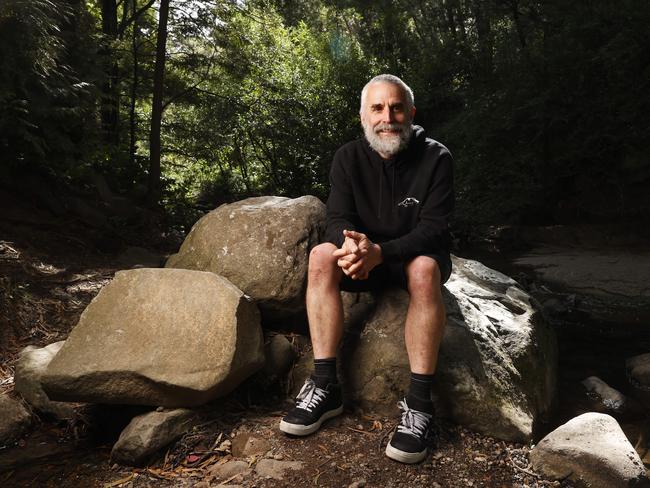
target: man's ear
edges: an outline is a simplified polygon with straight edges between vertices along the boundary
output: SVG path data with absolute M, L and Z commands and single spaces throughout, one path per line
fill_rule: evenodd
M 410 117 L 411 121 L 415 119 L 414 118 L 416 112 L 416 108 L 414 105 L 411 109 L 410 113 Z

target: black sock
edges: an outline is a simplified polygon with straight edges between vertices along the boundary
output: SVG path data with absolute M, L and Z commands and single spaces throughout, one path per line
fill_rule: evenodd
M 433 412 L 433 403 L 431 399 L 431 391 L 434 380 L 434 374 L 419 374 L 411 372 L 409 391 L 406 400 L 408 406 L 413 409 L 432 414 Z
M 324 388 L 330 383 L 338 383 L 337 374 L 337 369 L 336 356 L 331 358 L 317 359 L 314 360 L 314 371 L 312 378 L 319 388 Z

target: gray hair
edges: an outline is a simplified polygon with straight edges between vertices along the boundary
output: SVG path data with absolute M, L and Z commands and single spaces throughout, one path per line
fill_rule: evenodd
M 366 96 L 370 85 L 381 82 L 390 83 L 399 86 L 403 91 L 406 97 L 407 105 L 407 111 L 414 107 L 414 96 L 411 88 L 398 77 L 391 74 L 380 74 L 371 79 L 363 88 L 361 93 L 360 112 L 363 112 Z

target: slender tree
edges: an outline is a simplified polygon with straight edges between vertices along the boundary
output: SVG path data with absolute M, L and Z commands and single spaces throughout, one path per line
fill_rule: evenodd
M 104 81 L 102 85 L 102 93 L 101 114 L 102 128 L 105 140 L 109 144 L 117 144 L 119 140 L 118 128 L 119 122 L 119 71 L 117 61 L 117 57 L 114 52 L 113 45 L 118 36 L 118 10 L 116 0 L 102 0 L 101 4 L 103 43 L 101 53 L 103 58 L 104 68 Z
M 165 68 L 166 50 L 166 44 L 168 31 L 167 26 L 170 0 L 161 0 L 159 12 L 159 20 L 157 32 L 157 41 L 153 85 L 152 112 L 151 116 L 150 137 L 150 158 L 149 171 L 148 202 L 150 206 L 156 206 L 160 201 L 162 189 L 161 186 L 161 127 L 163 108 L 163 89 Z

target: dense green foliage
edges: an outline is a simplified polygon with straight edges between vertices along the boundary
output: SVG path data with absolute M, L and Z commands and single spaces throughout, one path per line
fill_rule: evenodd
M 162 206 L 181 223 L 191 223 L 197 210 L 249 195 L 266 194 L 326 196 L 328 165 L 337 146 L 359 135 L 358 94 L 365 81 L 382 71 L 397 74 L 414 88 L 417 109 L 416 122 L 449 147 L 456 158 L 458 220 L 466 223 L 608 221 L 648 216 L 650 100 L 650 4 L 638 1 L 560 2 L 556 0 L 442 0 L 365 2 L 359 0 L 171 1 L 165 69 L 161 138 Z M 144 204 L 147 189 L 152 88 L 158 19 L 156 2 L 141 0 L 4 0 L 0 5 L 0 148 L 5 178 L 14 168 L 37 168 L 66 183 L 87 182 L 89 173 L 102 175 L 114 192 Z

